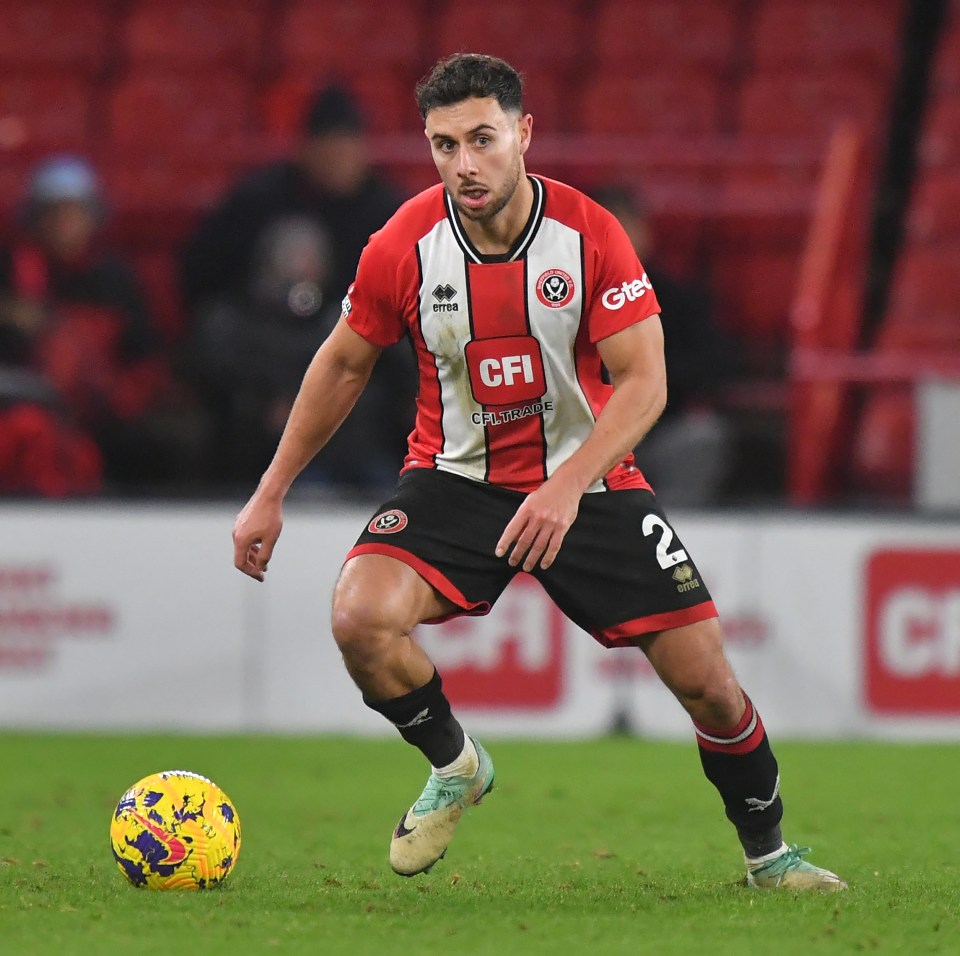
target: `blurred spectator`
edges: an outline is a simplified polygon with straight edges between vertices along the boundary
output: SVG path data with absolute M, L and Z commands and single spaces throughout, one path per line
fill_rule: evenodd
M 273 220 L 259 240 L 249 276 L 243 288 L 208 300 L 198 311 L 193 332 L 184 355 L 184 367 L 215 417 L 210 476 L 220 484 L 237 481 L 255 485 L 270 461 L 306 369 L 315 352 L 340 318 L 342 296 L 332 288 L 334 271 L 331 238 L 312 218 L 293 216 Z M 392 488 L 406 449 L 406 436 L 413 423 L 415 370 L 412 351 L 403 343 L 382 353 L 368 385 L 346 421 L 305 472 L 301 480 L 366 493 Z
M 182 284 L 185 303 L 194 310 L 211 298 L 243 292 L 261 239 L 273 221 L 295 215 L 311 218 L 333 237 L 330 285 L 339 300 L 353 280 L 361 251 L 370 235 L 381 227 L 399 206 L 401 197 L 369 165 L 360 111 L 348 93 L 335 85 L 320 90 L 304 113 L 303 134 L 294 156 L 257 170 L 236 185 L 213 211 L 204 219 L 185 249 L 182 266 Z
M 77 157 L 61 156 L 46 160 L 31 173 L 16 235 L 0 255 L 0 359 L 5 367 L 7 409 L 15 402 L 17 389 L 32 381 L 23 400 L 57 417 L 62 436 L 80 429 L 92 437 L 102 453 L 107 481 L 126 489 L 177 478 L 188 466 L 192 438 L 174 414 L 178 400 L 167 367 L 156 346 L 146 305 L 132 269 L 103 245 L 104 204 L 97 176 L 89 164 Z M 51 475 L 49 485 L 70 493 L 70 481 L 59 483 Z M 27 431 L 38 426 L 36 415 L 28 418 Z M 88 481 L 75 490 L 95 490 Z M 89 461 L 80 469 L 89 474 Z M 22 428 L 24 416 L 14 419 Z
M 662 417 L 635 451 L 638 465 L 663 501 L 675 506 L 700 507 L 714 504 L 721 498 L 734 463 L 736 451 L 734 430 L 716 406 L 720 392 L 732 373 L 732 347 L 713 320 L 708 292 L 692 282 L 680 280 L 658 266 L 653 228 L 644 203 L 630 186 L 614 184 L 595 190 L 592 197 L 617 217 L 632 243 L 650 279 L 662 309 L 668 398 Z

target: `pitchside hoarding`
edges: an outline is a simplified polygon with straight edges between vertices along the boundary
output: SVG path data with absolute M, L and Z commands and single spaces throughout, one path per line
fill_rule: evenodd
M 0 726 L 13 727 L 391 733 L 381 718 L 364 708 L 330 636 L 329 604 L 339 565 L 370 513 L 291 506 L 266 584 L 260 585 L 233 570 L 230 535 L 235 509 L 226 506 L 133 508 L 92 505 L 7 506 L 0 511 L 5 546 L 0 560 Z M 835 737 L 960 738 L 960 523 L 744 514 L 716 516 L 675 514 L 673 522 L 700 568 L 722 615 L 731 660 L 773 733 L 782 736 Z M 653 737 L 689 737 L 689 721 L 637 650 L 606 651 L 562 616 L 532 577 L 519 575 L 490 615 L 419 628 L 417 636 L 441 670 L 447 690 L 470 729 L 485 735 L 590 736 L 620 725 Z

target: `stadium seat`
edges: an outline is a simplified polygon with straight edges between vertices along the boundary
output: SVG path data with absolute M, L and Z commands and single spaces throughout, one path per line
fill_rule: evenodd
M 735 0 L 699 0 L 694 11 L 675 0 L 607 0 L 596 7 L 593 40 L 593 53 L 596 61 L 608 68 L 616 66 L 627 70 L 630 75 L 674 69 L 703 68 L 722 72 L 731 68 L 737 56 L 739 5 Z
M 415 2 L 394 3 L 386 7 L 373 3 L 346 3 L 341 0 L 295 0 L 285 10 L 276 28 L 274 44 L 278 55 L 277 72 L 322 75 L 338 71 L 354 72 L 360 69 L 371 69 L 378 72 L 384 69 L 418 73 L 424 69 L 421 30 L 420 4 Z
M 289 140 L 299 135 L 305 110 L 314 92 L 326 82 L 336 81 L 351 91 L 362 110 L 369 129 L 373 133 L 418 132 L 421 127 L 413 93 L 414 77 L 408 74 L 393 74 L 388 71 L 365 71 L 347 75 L 339 74 L 327 81 L 312 74 L 290 74 L 282 76 L 267 87 L 260 99 L 261 122 L 265 132 L 282 140 Z
M 778 71 L 753 74 L 744 81 L 740 94 L 738 126 L 740 133 L 801 138 L 822 142 L 839 121 L 854 120 L 870 133 L 875 133 L 880 129 L 888 96 L 888 86 L 878 83 L 859 72 L 799 72 Z
M 7 123 L 15 124 L 23 145 L 30 147 L 41 146 L 51 149 L 68 149 L 83 143 L 89 134 L 89 119 L 94 92 L 92 84 L 83 81 L 75 75 L 57 74 L 34 74 L 18 73 L 0 81 L 0 117 Z
M 168 248 L 138 250 L 133 256 L 135 271 L 142 284 L 149 302 L 153 321 L 164 342 L 168 344 L 176 341 L 184 331 L 184 320 L 178 282 L 178 263 L 173 249 Z
M 768 248 L 765 244 L 753 243 L 739 245 L 732 242 L 710 249 L 710 285 L 714 298 L 718 319 L 725 329 L 741 338 L 746 344 L 744 357 L 757 374 L 774 371 L 767 366 L 774 361 L 776 350 L 785 345 L 789 334 L 789 314 L 798 278 L 801 251 L 799 245 L 795 248 Z
M 136 0 L 123 23 L 121 44 L 126 60 L 135 68 L 154 67 L 171 69 L 202 68 L 209 70 L 218 66 L 254 71 L 260 64 L 265 9 L 263 3 L 256 0 L 171 0 L 159 4 L 152 0 Z
M 110 13 L 112 5 L 108 0 L 29 0 L 0 0 L 0 70 L 15 68 L 36 71 L 51 69 L 76 71 L 88 76 L 100 73 L 109 49 L 107 42 L 111 27 Z
M 907 222 L 907 239 L 909 243 L 922 244 L 946 240 L 960 240 L 960 168 L 936 169 L 921 174 L 917 182 L 916 191 L 910 205 Z
M 936 54 L 933 87 L 936 91 L 947 93 L 960 93 L 960 10 L 956 10 L 943 32 Z
M 879 336 L 879 344 L 890 347 L 936 350 L 943 349 L 960 349 L 960 320 L 957 313 L 960 300 L 960 239 L 924 247 L 909 248 L 902 256 L 893 276 L 888 313 Z
M 111 143 L 129 146 L 163 146 L 173 151 L 204 145 L 224 146 L 244 138 L 250 129 L 248 114 L 251 110 L 252 94 L 250 87 L 242 77 L 224 72 L 190 75 L 152 72 L 130 76 L 110 91 L 107 104 L 107 134 Z
M 797 67 L 821 66 L 829 69 L 857 71 L 874 79 L 890 76 L 895 68 L 903 19 L 903 0 L 845 0 L 839 3 L 834 0 L 766 0 L 758 5 L 752 39 L 753 60 L 756 68 L 768 71 Z
M 930 107 L 925 122 L 919 149 L 920 162 L 928 169 L 938 167 L 955 167 L 960 164 L 960 91 L 953 93 L 945 93 L 937 97 Z
M 490 0 L 482 4 L 467 0 L 452 0 L 439 6 L 438 22 L 428 30 L 430 61 L 457 51 L 478 51 L 502 57 L 518 69 L 529 73 L 530 82 L 535 84 L 544 71 L 566 73 L 578 60 L 582 52 L 583 34 L 581 21 L 573 4 L 563 4 L 548 0 L 530 0 L 520 3 L 515 0 Z
M 691 74 L 684 78 L 670 78 L 653 75 L 641 77 L 626 77 L 619 71 L 597 73 L 584 87 L 577 101 L 577 131 L 595 135 L 628 136 L 656 134 L 681 135 L 709 135 L 719 132 L 722 93 L 720 86 L 705 75 Z
M 912 388 L 904 383 L 872 387 L 864 400 L 857 419 L 851 453 L 851 479 L 858 491 L 905 504 L 911 494 L 915 464 L 916 424 Z

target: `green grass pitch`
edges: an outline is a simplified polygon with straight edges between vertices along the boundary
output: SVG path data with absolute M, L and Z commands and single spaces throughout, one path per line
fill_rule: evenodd
M 390 830 L 422 786 L 426 771 L 420 756 L 399 741 L 331 738 L 0 734 L 0 951 L 21 956 L 138 954 L 400 954 L 404 953 L 535 954 L 653 954 L 657 956 L 834 953 L 960 954 L 960 746 L 782 742 L 778 747 L 787 812 L 785 837 L 815 847 L 812 859 L 840 872 L 852 887 L 840 896 L 762 893 L 742 887 L 739 849 L 716 794 L 702 776 L 694 745 L 619 738 L 576 743 L 487 741 L 497 767 L 497 788 L 484 803 L 466 816 L 446 858 L 428 875 L 405 880 L 392 874 L 386 860 Z M 191 769 L 213 778 L 234 800 L 243 823 L 243 846 L 236 870 L 222 887 L 206 893 L 153 893 L 128 886 L 113 861 L 108 845 L 108 819 L 126 787 L 150 772 L 175 768 Z

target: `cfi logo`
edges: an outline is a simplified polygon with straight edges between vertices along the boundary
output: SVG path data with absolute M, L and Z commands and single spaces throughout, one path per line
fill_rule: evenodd
M 408 519 L 406 515 L 403 511 L 397 509 L 393 509 L 382 513 L 373 519 L 368 526 L 368 531 L 372 533 L 383 534 L 390 534 L 398 532 L 405 528 L 408 523 Z
M 537 281 L 536 292 L 539 299 L 544 305 L 555 309 L 563 307 L 570 302 L 573 297 L 575 289 L 573 280 L 569 274 L 559 269 L 551 269 L 543 273 Z

